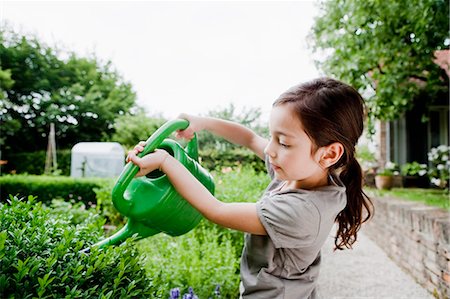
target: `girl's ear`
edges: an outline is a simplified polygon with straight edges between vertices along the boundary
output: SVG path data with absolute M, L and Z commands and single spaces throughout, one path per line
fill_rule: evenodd
M 321 157 L 319 162 L 322 167 L 327 168 L 337 163 L 342 156 L 344 152 L 344 148 L 342 144 L 338 142 L 335 142 L 331 144 L 322 148 L 323 150 Z

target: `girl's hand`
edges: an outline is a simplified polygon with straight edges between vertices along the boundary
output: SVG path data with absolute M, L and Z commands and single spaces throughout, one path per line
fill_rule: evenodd
M 190 140 L 194 137 L 194 133 L 198 132 L 204 129 L 202 122 L 201 117 L 194 116 L 182 113 L 176 118 L 188 120 L 189 122 L 189 126 L 184 130 L 177 130 L 175 134 L 177 138 L 182 138 Z
M 165 150 L 157 149 L 152 153 L 148 154 L 141 158 L 136 155 L 143 151 L 146 144 L 143 140 L 139 144 L 134 147 L 134 149 L 129 152 L 126 161 L 128 162 L 132 162 L 140 168 L 139 172 L 135 176 L 138 177 L 143 176 L 157 169 L 162 169 L 162 167 L 169 155 Z

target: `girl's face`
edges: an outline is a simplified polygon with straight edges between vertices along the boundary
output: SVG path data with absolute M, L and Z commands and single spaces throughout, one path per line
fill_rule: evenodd
M 275 172 L 275 177 L 280 180 L 288 181 L 287 187 L 298 188 L 308 189 L 325 185 L 327 184 L 327 173 L 326 169 L 320 166 L 319 161 L 320 161 L 321 149 L 313 152 L 313 143 L 304 130 L 301 122 L 298 118 L 291 110 L 289 104 L 283 104 L 273 107 L 271 112 L 269 128 L 270 129 L 271 137 L 269 142 L 265 149 L 265 154 L 269 155 L 269 161 L 272 165 Z M 319 123 L 317 129 L 321 129 Z

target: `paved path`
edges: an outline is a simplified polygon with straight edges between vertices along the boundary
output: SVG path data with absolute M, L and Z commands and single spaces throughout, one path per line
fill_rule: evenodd
M 322 249 L 322 260 L 321 271 L 319 279 L 319 295 L 324 299 L 350 298 L 354 299 L 361 298 L 381 298 L 404 299 L 433 299 L 434 297 L 425 289 L 415 282 L 413 278 L 396 265 L 384 252 L 379 246 L 362 233 L 358 233 L 358 242 L 353 246 L 353 250 L 337 251 L 333 252 L 334 240 L 331 236 Z

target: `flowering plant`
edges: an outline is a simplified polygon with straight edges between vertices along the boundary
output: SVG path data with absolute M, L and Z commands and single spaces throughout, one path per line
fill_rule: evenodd
M 401 171 L 402 175 L 407 176 L 425 176 L 427 173 L 427 165 L 425 164 L 419 164 L 419 163 L 415 161 L 413 162 L 404 164 L 401 168 Z
M 398 175 L 399 173 L 397 164 L 390 161 L 389 161 L 385 164 L 384 168 L 382 168 L 377 171 L 377 175 L 385 176 L 389 176 Z
M 428 153 L 428 159 L 431 165 L 428 173 L 431 179 L 431 183 L 439 187 L 444 188 L 448 186 L 450 167 L 449 157 L 450 155 L 450 146 L 440 145 L 436 148 L 432 148 Z

